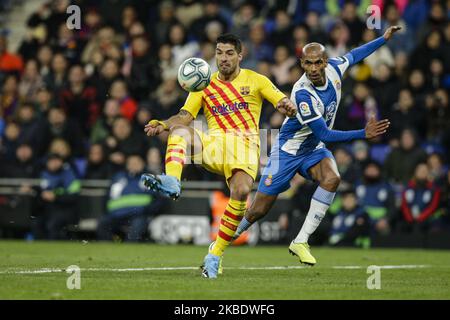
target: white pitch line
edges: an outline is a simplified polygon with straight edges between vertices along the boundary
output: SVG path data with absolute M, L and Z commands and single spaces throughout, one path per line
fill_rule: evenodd
M 381 269 L 407 269 L 422 268 L 426 268 L 431 266 L 427 265 L 379 265 L 381 266 L 373 265 L 378 267 Z M 334 266 L 331 268 L 336 269 L 363 269 L 368 267 L 362 266 Z
M 150 271 L 163 271 L 186 270 L 196 270 L 200 267 L 144 267 L 140 268 L 80 268 L 80 271 L 99 272 L 127 272 Z M 65 269 L 53 268 L 41 268 L 43 269 L 31 270 L 19 270 L 15 269 L 9 270 L 0 270 L 0 274 L 33 274 L 56 273 L 61 273 L 66 271 Z M 223 269 L 232 270 L 283 270 L 298 269 L 311 268 L 306 266 L 279 266 L 257 267 L 247 267 L 228 267 Z M 403 269 L 426 268 L 432 266 L 426 265 L 379 265 L 379 269 Z M 366 269 L 368 266 L 332 266 L 331 269 Z

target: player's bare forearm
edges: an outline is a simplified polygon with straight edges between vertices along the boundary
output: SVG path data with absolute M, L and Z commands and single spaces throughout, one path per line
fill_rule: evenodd
M 171 130 L 169 129 L 177 125 L 187 126 L 192 122 L 193 118 L 189 112 L 185 110 L 180 110 L 180 112 L 166 120 L 161 121 L 159 120 L 152 120 L 145 126 L 144 130 L 147 136 L 154 136 L 159 134 L 166 130 Z

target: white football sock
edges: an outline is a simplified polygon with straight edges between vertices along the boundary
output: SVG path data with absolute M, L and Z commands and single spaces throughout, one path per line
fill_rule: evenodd
M 300 231 L 297 236 L 294 240 L 294 243 L 307 243 L 310 236 L 317 228 L 324 217 L 328 209 L 334 198 L 335 193 L 327 191 L 323 189 L 319 186 L 313 196 L 311 200 L 310 208 L 308 212 L 307 216 Z

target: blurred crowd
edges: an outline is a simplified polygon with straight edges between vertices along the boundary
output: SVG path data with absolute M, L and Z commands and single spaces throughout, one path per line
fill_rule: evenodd
M 387 136 L 375 141 L 332 146 L 342 177 L 343 196 L 354 193 L 375 232 L 388 233 L 392 228 L 431 230 L 448 227 L 450 199 L 450 125 L 449 102 L 450 74 L 450 1 L 402 0 L 342 0 L 278 1 L 210 0 L 206 1 L 104 0 L 54 0 L 46 3 L 28 18 L 26 35 L 16 53 L 8 50 L 8 32 L 4 29 L 0 35 L 0 177 L 36 178 L 44 176 L 50 162 L 60 157 L 74 179 L 113 179 L 127 171 L 127 162 L 135 156 L 142 160 L 142 170 L 159 173 L 163 170 L 167 133 L 153 138 L 146 137 L 142 128 L 151 119 L 165 119 L 179 111 L 187 95 L 178 85 L 176 77 L 178 66 L 184 59 L 195 56 L 205 59 L 216 72 L 214 40 L 223 32 L 236 33 L 244 42 L 242 67 L 252 69 L 267 76 L 288 96 L 293 85 L 303 73 L 299 63 L 303 46 L 312 41 L 322 42 L 330 56 L 338 56 L 381 35 L 391 24 L 403 27 L 388 44 L 350 70 L 343 84 L 343 95 L 335 125 L 335 129 L 346 130 L 362 128 L 370 115 L 392 120 Z M 266 102 L 260 121 L 262 128 L 280 128 L 284 118 Z M 81 7 L 81 30 L 67 28 L 67 8 L 71 3 Z M 367 6 L 376 4 L 381 10 L 380 30 L 366 28 Z M 184 179 L 211 180 L 217 177 L 190 165 L 183 175 Z M 292 194 L 304 194 L 308 184 L 298 177 L 293 183 Z M 345 209 L 339 204 L 336 214 Z

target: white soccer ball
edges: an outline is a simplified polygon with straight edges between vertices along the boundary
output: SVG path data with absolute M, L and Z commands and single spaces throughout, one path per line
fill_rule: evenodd
M 178 70 L 178 81 L 181 87 L 185 90 L 189 92 L 195 92 L 204 90 L 209 84 L 211 79 L 211 69 L 208 63 L 202 59 L 198 58 L 189 58 L 183 62 L 180 66 Z

